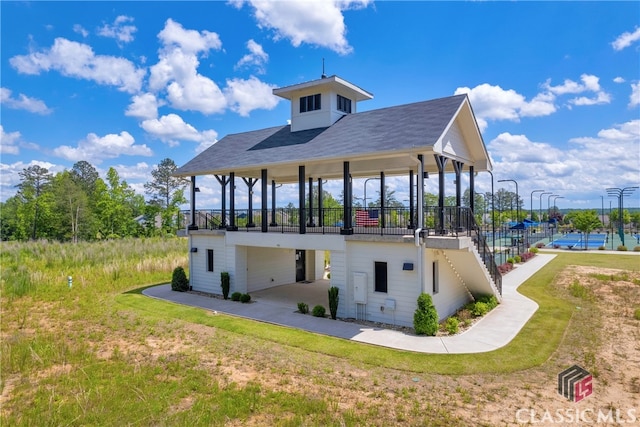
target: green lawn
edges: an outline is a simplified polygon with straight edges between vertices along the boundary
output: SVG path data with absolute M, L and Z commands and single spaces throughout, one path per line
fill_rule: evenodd
M 565 334 L 573 317 L 594 316 L 593 311 L 576 312 L 575 298 L 555 284 L 555 277 L 568 265 L 591 265 L 637 271 L 640 265 L 638 256 L 562 253 L 519 288 L 521 292 L 538 302 L 540 308 L 512 343 L 494 352 L 470 355 L 430 355 L 382 348 L 210 312 L 144 297 L 139 292 L 140 287 L 169 281 L 174 267 L 187 265 L 187 242 L 182 239 L 145 239 L 73 245 L 43 242 L 1 243 L 1 386 L 0 425 L 224 425 L 228 423 L 258 425 L 386 425 L 400 423 L 428 425 L 478 425 L 474 420 L 462 417 L 452 393 L 466 401 L 476 394 L 465 381 L 486 382 L 501 374 L 507 374 L 546 364 L 567 339 Z M 587 322 L 579 321 L 572 326 L 572 340 L 589 343 L 591 331 Z M 505 393 L 499 389 L 485 398 L 492 399 Z M 73 287 L 68 287 L 67 276 L 73 276 Z
M 211 318 L 204 310 L 151 299 L 134 293 L 117 296 L 117 302 L 131 309 L 145 313 L 149 317 L 168 317 L 223 329 L 228 331 L 305 349 L 371 365 L 405 370 L 413 372 L 424 372 L 444 374 L 503 373 L 526 369 L 544 363 L 558 346 L 575 308 L 574 304 L 559 295 L 552 285 L 554 277 L 568 265 L 583 265 L 598 266 L 636 271 L 640 269 L 640 257 L 632 255 L 617 255 L 564 253 L 559 255 L 531 278 L 519 287 L 519 291 L 539 304 L 538 310 L 514 340 L 506 346 L 493 352 L 477 354 L 426 354 L 403 351 L 359 343 L 235 317 L 221 315 Z

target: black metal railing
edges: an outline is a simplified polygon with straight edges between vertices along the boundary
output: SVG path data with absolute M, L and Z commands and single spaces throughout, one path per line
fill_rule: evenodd
M 300 233 L 329 234 L 340 234 L 345 225 L 343 208 L 313 208 L 311 217 L 307 208 L 297 208 L 285 207 L 267 211 L 259 210 L 235 209 L 232 216 L 230 209 L 223 213 L 221 210 L 197 210 L 195 216 L 195 225 L 200 229 L 226 229 L 232 226 L 239 231 L 262 231 L 263 215 L 266 214 L 267 232 Z M 502 294 L 502 279 L 493 253 L 489 247 L 486 236 L 480 229 L 470 208 L 464 207 L 449 207 L 425 206 L 422 230 L 425 235 L 460 237 L 467 236 L 471 237 L 498 290 Z M 374 208 L 362 208 L 352 207 L 351 224 L 353 234 L 400 235 L 411 234 L 417 222 L 417 217 L 411 218 L 409 208 L 404 207 Z M 181 211 L 180 220 L 180 229 L 191 225 L 191 211 Z
M 313 208 L 311 217 L 308 209 L 284 207 L 273 210 L 267 209 L 265 213 L 261 210 L 235 209 L 232 216 L 231 211 L 227 210 L 224 216 L 222 210 L 197 210 L 195 216 L 195 225 L 201 229 L 214 229 L 231 227 L 232 225 L 241 231 L 262 231 L 262 217 L 266 214 L 268 232 L 299 233 L 303 224 L 304 233 L 339 234 L 345 227 L 344 208 Z M 406 207 L 367 208 L 353 207 L 351 211 L 351 227 L 353 234 L 402 235 L 417 227 L 417 214 L 411 218 L 410 209 Z M 470 236 L 472 231 L 478 228 L 469 209 L 462 207 L 443 207 L 425 206 L 422 228 L 425 234 L 449 236 Z M 190 211 L 181 211 L 180 228 L 185 228 L 192 223 Z
M 476 222 L 472 211 L 468 208 L 460 208 L 466 210 L 464 217 L 474 243 L 498 290 L 502 296 L 502 276 L 498 268 L 498 266 L 495 260 L 495 255 L 491 250 L 487 242 L 486 236 Z
M 302 209 L 284 207 L 274 210 L 268 209 L 265 213 L 261 210 L 235 209 L 232 216 L 230 209 L 226 211 L 223 223 L 223 216 L 221 210 L 197 210 L 195 217 L 195 225 L 200 229 L 215 229 L 235 226 L 238 231 L 262 231 L 262 217 L 266 213 L 267 232 L 294 233 L 299 233 L 302 225 L 305 233 L 326 234 L 339 234 L 345 228 L 344 208 L 313 208 L 311 217 L 307 208 Z M 407 234 L 407 229 L 412 229 L 415 222 L 410 219 L 409 208 L 404 207 L 384 208 L 357 208 L 353 207 L 351 216 L 352 232 L 356 234 L 401 235 Z M 185 228 L 191 225 L 191 211 L 182 211 L 180 217 L 180 228 Z

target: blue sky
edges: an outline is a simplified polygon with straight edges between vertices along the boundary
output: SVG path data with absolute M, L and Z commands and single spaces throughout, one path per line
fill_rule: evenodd
M 606 196 L 605 187 L 640 186 L 640 2 L 402 2 L 357 0 L 238 2 L 1 2 L 1 133 L 0 188 L 2 201 L 14 194 L 20 170 L 35 163 L 57 173 L 83 159 L 95 165 L 103 177 L 111 165 L 140 194 L 156 163 L 168 156 L 180 166 L 224 135 L 287 123 L 289 102 L 273 97 L 271 89 L 320 78 L 324 57 L 327 75 L 336 74 L 374 94 L 374 99 L 358 105 L 362 111 L 467 92 L 493 162 L 495 179 L 515 179 L 527 208 L 532 190 L 545 189 L 563 197 L 555 200 L 560 208 L 601 208 L 617 201 Z M 199 179 L 198 208 L 218 208 L 220 187 L 213 178 Z M 491 191 L 488 173 L 476 177 L 476 191 Z M 625 207 L 640 207 L 640 190 L 625 199 Z M 404 189 L 388 181 L 402 201 Z M 496 188 L 514 189 L 510 183 L 496 183 Z M 436 192 L 436 184 L 427 183 L 427 191 Z M 534 208 L 543 200 L 536 194 Z

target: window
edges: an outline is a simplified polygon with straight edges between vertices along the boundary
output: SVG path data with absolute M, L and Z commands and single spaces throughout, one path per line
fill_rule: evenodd
M 439 277 L 438 270 L 438 265 L 437 261 L 434 261 L 432 265 L 432 293 L 436 295 L 439 291 L 439 286 L 438 275 Z
M 375 262 L 374 281 L 375 279 L 375 292 L 380 292 L 387 293 L 387 262 Z
M 314 95 L 306 96 L 300 98 L 300 113 L 317 110 L 321 109 L 321 94 L 316 94 Z
M 214 250 L 212 249 L 207 249 L 207 271 L 212 272 L 214 271 Z
M 349 114 L 351 113 L 351 100 L 347 98 L 340 95 L 337 95 L 337 108 L 338 110 L 346 113 Z

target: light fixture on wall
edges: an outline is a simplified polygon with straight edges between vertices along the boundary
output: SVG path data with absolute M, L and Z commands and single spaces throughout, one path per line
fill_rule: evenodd
M 405 262 L 404 264 L 403 262 L 403 268 L 401 268 L 405 271 L 413 271 L 414 269 L 414 264 L 409 262 Z
M 199 251 L 198 250 L 197 247 L 192 247 L 190 250 L 191 253 L 195 253 Z

